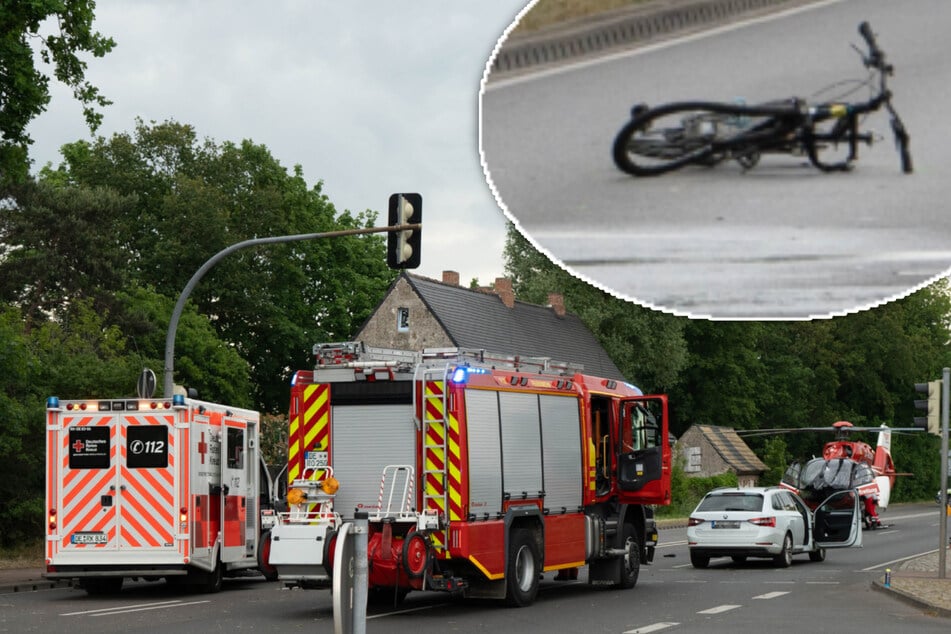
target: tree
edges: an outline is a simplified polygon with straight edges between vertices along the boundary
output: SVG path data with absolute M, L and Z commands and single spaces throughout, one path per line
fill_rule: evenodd
M 95 132 L 102 120 L 102 114 L 96 109 L 111 104 L 85 77 L 87 63 L 78 56 L 82 53 L 90 53 L 95 57 L 102 57 L 115 46 L 115 42 L 92 30 L 95 5 L 94 0 L 34 0 L 27 2 L 4 0 L 0 6 L 0 186 L 27 180 L 29 166 L 28 148 L 32 141 L 26 131 L 28 123 L 45 110 L 51 98 L 49 88 L 50 77 L 35 67 L 33 44 L 37 47 L 41 60 L 48 65 L 52 64 L 55 78 L 72 88 L 74 97 L 83 105 L 84 116 L 91 131 Z M 56 20 L 56 31 L 47 35 L 40 34 L 41 28 L 46 20 Z
M 646 392 L 668 391 L 677 384 L 687 359 L 687 350 L 683 335 L 684 326 L 687 320 L 647 309 L 611 296 L 578 279 L 552 262 L 535 248 L 510 223 L 505 248 L 506 271 L 518 296 L 525 301 L 541 304 L 546 302 L 548 293 L 557 292 L 563 295 L 566 309 L 575 314 L 588 326 L 623 374 Z
M 135 196 L 121 196 L 109 189 L 27 183 L 13 188 L 16 205 L 10 205 L 0 216 L 0 243 L 10 249 L 0 260 L 0 299 L 22 307 L 27 331 L 35 324 L 56 316 L 75 299 L 91 299 L 98 308 L 108 310 L 116 291 L 126 286 L 130 277 L 127 268 L 130 248 L 125 223 L 134 213 Z
M 105 258 L 119 257 L 127 284 L 153 289 L 159 294 L 176 300 L 193 274 L 212 256 L 228 246 L 252 238 L 373 227 L 375 212 L 339 213 L 323 193 L 321 182 L 309 189 L 299 166 L 289 172 L 262 146 L 247 140 L 240 143 L 200 141 L 193 127 L 172 121 L 148 124 L 138 120 L 134 133 L 64 145 L 62 165 L 40 171 L 41 184 L 65 192 L 75 189 L 110 192 L 117 202 L 99 216 L 103 231 L 116 237 L 104 244 Z M 290 369 L 309 366 L 313 343 L 349 338 L 372 311 L 396 274 L 385 267 L 385 239 L 374 235 L 256 247 L 240 251 L 219 262 L 201 281 L 189 299 L 201 314 L 209 316 L 221 339 L 233 346 L 251 367 L 255 406 L 271 413 L 286 409 Z M 102 279 L 102 287 L 115 293 L 114 281 Z M 27 297 L 36 291 L 30 284 L 19 285 Z

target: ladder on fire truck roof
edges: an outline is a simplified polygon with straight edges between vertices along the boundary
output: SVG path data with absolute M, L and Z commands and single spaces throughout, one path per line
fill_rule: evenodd
M 567 375 L 582 371 L 583 364 L 555 361 L 548 357 L 534 357 L 486 352 L 482 349 L 456 347 L 426 348 L 419 352 L 366 346 L 362 341 L 349 342 L 316 344 L 313 349 L 318 368 L 340 367 L 361 368 L 386 366 L 402 368 L 408 371 L 421 364 L 442 368 L 453 362 L 475 366 L 528 371 L 544 374 Z

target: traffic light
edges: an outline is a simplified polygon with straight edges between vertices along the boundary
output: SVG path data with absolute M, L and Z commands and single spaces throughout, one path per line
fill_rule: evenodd
M 926 399 L 915 400 L 915 407 L 926 411 L 927 416 L 917 417 L 914 418 L 914 425 L 932 434 L 940 435 L 940 397 L 942 382 L 940 379 L 926 383 L 916 383 L 915 388 L 916 392 L 927 394 L 928 398 Z
M 388 233 L 387 252 L 387 264 L 390 268 L 399 269 L 417 268 L 420 263 L 421 241 L 421 229 L 392 232 Z M 422 211 L 422 198 L 420 194 L 412 193 L 392 194 L 389 199 L 389 211 L 388 218 L 390 226 L 421 223 Z

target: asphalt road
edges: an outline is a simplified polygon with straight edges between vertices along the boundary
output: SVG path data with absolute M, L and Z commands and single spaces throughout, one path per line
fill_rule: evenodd
M 947 115 L 951 70 L 951 4 L 941 0 L 917 0 L 912 4 L 887 0 L 830 0 L 807 8 L 549 71 L 488 82 L 481 103 L 481 148 L 488 179 L 504 209 L 536 244 L 576 274 L 627 299 L 683 315 L 719 318 L 795 319 L 843 314 L 899 297 L 947 272 L 951 264 L 951 214 L 947 214 L 947 165 L 951 164 L 951 117 Z M 657 104 L 687 99 L 729 101 L 742 96 L 748 103 L 788 97 L 807 97 L 841 80 L 865 78 L 865 72 L 851 44 L 862 45 L 856 26 L 867 19 L 897 71 L 890 81 L 895 105 L 909 129 L 916 173 L 902 175 L 885 113 L 872 114 L 863 126 L 885 136 L 883 142 L 861 150 L 855 171 L 825 175 L 795 157 L 765 157 L 755 169 L 744 173 L 736 162 L 709 168 L 691 168 L 652 179 L 628 177 L 614 167 L 609 150 L 633 103 Z M 822 93 L 828 99 L 842 90 Z M 867 90 L 853 96 L 864 100 Z
M 740 565 L 726 559 L 714 559 L 708 569 L 698 570 L 690 566 L 685 528 L 661 530 L 661 543 L 653 565 L 642 567 L 638 584 L 633 590 L 614 590 L 587 586 L 584 573 L 575 582 L 557 582 L 547 573 L 535 605 L 520 609 L 505 608 L 493 602 L 453 600 L 442 593 L 411 593 L 399 607 L 369 606 L 366 632 L 412 632 L 416 634 L 459 632 L 601 632 L 615 634 L 638 632 L 750 631 L 871 632 L 947 632 L 951 619 L 935 617 L 870 587 L 872 581 L 903 561 L 934 550 L 938 535 L 936 506 L 923 504 L 894 506 L 882 516 L 889 528 L 864 533 L 864 547 L 828 551 L 826 561 L 813 564 L 806 555 L 796 556 L 790 569 L 777 568 L 768 560 L 752 560 Z M 330 592 L 287 590 L 256 577 L 226 580 L 222 592 L 213 595 L 191 594 L 167 587 L 163 582 L 129 583 L 117 597 L 89 597 L 82 590 L 63 588 L 43 591 L 0 595 L 0 632 L 57 632 L 84 633 L 174 632 L 178 634 L 224 631 L 332 632 L 334 625 Z

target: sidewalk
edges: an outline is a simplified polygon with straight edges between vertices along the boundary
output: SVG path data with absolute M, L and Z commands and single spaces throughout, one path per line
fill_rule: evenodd
M 946 571 L 945 578 L 938 578 L 939 555 L 937 551 L 920 557 L 902 562 L 897 569 L 891 571 L 889 587 L 885 585 L 885 576 L 875 579 L 872 584 L 873 588 L 892 595 L 937 616 L 951 618 L 951 548 L 946 553 Z
M 73 582 L 69 580 L 49 580 L 42 577 L 43 568 L 38 567 L 31 568 L 6 568 L 0 569 L 0 594 L 20 592 L 28 592 L 73 586 Z

